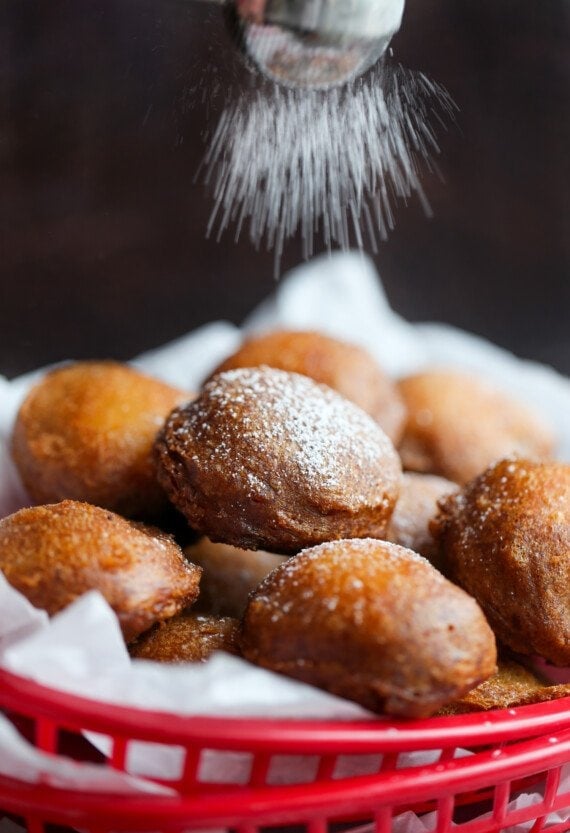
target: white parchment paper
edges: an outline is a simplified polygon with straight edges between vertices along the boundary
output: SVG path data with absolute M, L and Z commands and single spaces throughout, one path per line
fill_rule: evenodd
M 366 346 L 395 377 L 428 366 L 453 366 L 476 371 L 530 405 L 539 406 L 559 435 L 559 458 L 570 460 L 570 381 L 546 367 L 523 361 L 473 335 L 439 324 L 410 325 L 391 310 L 371 262 L 358 253 L 322 257 L 288 274 L 273 296 L 251 315 L 241 330 L 226 322 L 214 322 L 166 346 L 140 356 L 132 364 L 172 384 L 194 391 L 222 358 L 234 351 L 246 333 L 280 326 L 317 329 Z M 129 659 L 114 615 L 99 593 L 91 592 L 50 621 L 13 590 L 0 574 L 0 663 L 10 670 L 53 687 L 109 702 L 176 713 L 354 720 L 372 717 L 362 708 L 321 691 L 253 667 L 240 659 L 219 653 L 203 666 L 171 667 Z M 24 780 L 51 778 L 53 783 L 127 792 L 158 789 L 147 777 L 177 777 L 181 763 L 182 750 L 139 743 L 130 750 L 127 767 L 132 776 L 114 773 L 93 779 L 93 765 L 62 763 L 31 748 L 4 720 L 0 725 L 0 759 Z M 12 424 L 20 402 L 41 371 L 10 382 L 0 378 L 0 517 L 29 503 L 7 451 Z M 250 763 L 245 756 L 215 753 L 201 762 L 203 780 L 247 781 Z M 270 781 L 284 784 L 308 776 L 315 762 L 308 758 L 275 764 Z M 342 761 L 337 776 L 377 771 L 379 757 Z M 423 833 L 430 828 L 430 819 L 407 814 L 394 822 L 397 833 Z M 91 737 L 101 750 L 108 750 L 107 738 Z M 538 801 L 536 794 L 519 800 Z M 529 829 L 518 826 L 515 833 Z

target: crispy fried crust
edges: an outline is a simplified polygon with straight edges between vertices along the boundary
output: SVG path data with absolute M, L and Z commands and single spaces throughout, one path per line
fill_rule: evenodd
M 128 521 L 109 511 L 84 503 L 65 501 L 60 503 L 23 509 L 0 521 L 0 567 L 9 582 L 36 606 L 44 609 L 51 615 L 61 610 L 85 592 L 95 589 L 100 591 L 117 615 L 127 643 L 156 622 L 170 617 L 191 604 L 197 598 L 201 569 L 187 562 L 180 549 L 171 538 L 157 529 L 132 521 Z
M 395 544 L 367 539 L 332 542 L 305 551 L 272 572 L 252 595 L 244 618 L 241 645 L 244 656 L 252 662 L 312 684 L 359 703 L 374 711 L 412 717 L 431 715 L 495 672 L 496 652 L 494 637 L 476 601 L 444 578 L 424 558 Z
M 184 612 L 165 622 L 161 622 L 145 633 L 129 646 L 130 657 L 174 664 L 206 661 L 213 652 L 220 650 L 235 654 L 239 653 L 237 642 L 239 626 L 238 620 L 228 617 L 207 616 L 188 612 Z
M 444 500 L 441 505 L 441 514 L 432 525 L 432 530 L 442 543 L 446 573 L 478 600 L 499 639 L 516 652 L 523 654 L 537 654 L 560 666 L 570 665 L 570 466 L 556 463 L 536 463 L 524 460 L 508 459 L 497 463 L 465 487 L 463 491 Z
M 234 369 L 264 365 L 305 375 L 320 383 L 326 384 L 356 404 L 375 419 L 393 442 L 397 443 L 402 435 L 405 421 L 405 407 L 396 385 L 383 371 L 369 352 L 360 347 L 317 332 L 284 330 L 271 332 L 247 340 L 238 350 L 218 367 L 214 374 Z
M 20 409 L 13 431 L 12 454 L 27 490 L 35 502 L 48 503 L 68 498 L 92 503 L 130 517 L 156 517 L 166 504 L 165 494 L 157 482 L 152 450 L 156 433 L 173 407 L 188 400 L 191 395 L 140 373 L 127 366 L 112 362 L 78 362 L 49 373 L 30 392 Z
M 427 558 L 436 568 L 441 569 L 441 560 L 440 549 L 429 530 L 429 523 L 438 512 L 437 501 L 458 489 L 457 484 L 437 476 L 407 472 L 403 474 L 400 494 L 390 522 L 386 536 L 387 540 L 412 550 Z
M 260 550 L 256 551 L 239 549 L 230 545 L 212 542 L 206 537 L 202 537 L 198 542 L 185 548 L 185 553 L 190 561 L 202 567 L 203 571 L 200 587 L 200 594 L 197 604 L 197 609 L 211 614 L 241 618 L 247 605 L 249 593 L 256 588 L 266 575 L 286 560 L 285 556 L 277 555 Z
M 408 419 L 399 449 L 404 469 L 440 475 L 462 484 L 473 478 L 498 459 L 514 454 L 540 459 L 550 458 L 555 442 L 551 429 L 533 412 L 475 377 L 462 373 L 447 371 L 433 371 L 413 375 L 401 380 L 398 387 L 408 409 Z
M 246 549 L 263 549 L 278 553 L 295 553 L 304 547 L 327 540 L 349 537 L 383 537 L 398 494 L 401 474 L 400 461 L 389 439 L 367 414 L 330 389 L 298 374 L 264 367 L 229 371 L 212 378 L 196 401 L 173 411 L 156 441 L 159 480 L 174 503 L 187 518 L 192 527 L 214 540 Z
M 499 661 L 499 666 L 496 674 L 454 702 L 444 707 L 439 713 L 443 715 L 461 714 L 486 710 L 512 708 L 570 696 L 570 684 L 554 685 L 548 685 L 528 669 L 511 659 L 504 659 Z

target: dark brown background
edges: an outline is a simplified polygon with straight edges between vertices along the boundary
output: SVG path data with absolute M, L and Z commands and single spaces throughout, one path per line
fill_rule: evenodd
M 189 108 L 190 88 L 217 73 L 223 85 L 239 85 L 242 75 L 216 9 L 179 0 L 5 0 L 0 7 L 0 372 L 10 376 L 63 357 L 113 356 L 125 358 L 172 338 L 214 317 L 238 321 L 273 288 L 271 253 L 256 253 L 245 238 L 236 245 L 228 234 L 220 244 L 204 238 L 211 203 L 206 192 L 192 180 L 204 150 L 202 135 L 209 123 L 206 103 Z M 570 373 L 568 199 L 569 12 L 566 0 L 409 0 L 403 28 L 393 43 L 396 59 L 409 67 L 421 69 L 448 87 L 460 107 L 459 124 L 442 137 L 441 165 L 447 184 L 430 177 L 425 183 L 436 217 L 428 222 L 416 203 L 398 211 L 396 231 L 375 258 L 393 305 L 409 318 L 446 320 L 489 337 L 523 355 L 552 363 Z M 297 240 L 287 247 L 282 268 L 298 264 L 301 249 Z

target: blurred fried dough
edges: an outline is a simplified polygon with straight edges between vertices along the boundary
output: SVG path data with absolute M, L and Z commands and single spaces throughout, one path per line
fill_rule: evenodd
M 109 511 L 84 503 L 65 501 L 60 503 L 23 509 L 0 520 L 0 567 L 9 583 L 26 596 L 31 603 L 52 615 L 64 608 L 84 593 L 94 589 L 100 591 L 117 615 L 126 641 L 130 641 L 157 622 L 172 616 L 191 604 L 197 598 L 201 569 L 187 562 L 175 541 L 158 529 L 125 519 Z
M 570 665 L 570 466 L 562 463 L 538 463 L 517 459 L 508 459 L 496 463 L 456 494 L 450 496 L 440 503 L 441 513 L 430 527 L 442 545 L 446 573 L 478 600 L 500 641 L 518 653 L 540 655 L 555 665 Z
M 428 716 L 490 676 L 496 669 L 495 639 L 477 603 L 463 591 L 445 579 L 427 560 L 406 549 L 387 542 L 367 539 L 330 542 L 302 552 L 272 572 L 252 595 L 242 625 L 241 650 L 247 659 L 262 666 L 325 689 L 375 711 L 411 717 Z
M 402 435 L 405 419 L 405 410 L 403 401 L 394 382 L 387 376 L 366 349 L 314 331 L 281 330 L 250 338 L 218 367 L 215 373 L 234 369 L 264 365 L 305 375 L 320 383 L 326 384 L 356 404 L 376 420 L 395 444 Z
M 445 496 L 457 490 L 457 484 L 437 476 L 405 472 L 402 477 L 401 490 L 386 535 L 387 540 L 410 549 L 427 558 L 436 568 L 441 569 L 440 550 L 429 529 L 429 523 L 438 512 L 437 501 Z
M 553 432 L 534 412 L 474 376 L 452 371 L 433 371 L 416 374 L 400 380 L 399 387 L 409 413 L 404 435 L 399 448 L 404 469 L 440 475 L 462 484 L 473 478 L 498 459 L 514 454 L 533 458 L 544 459 L 551 457 L 554 446 Z
M 130 657 L 174 664 L 206 661 L 213 652 L 220 650 L 236 654 L 240 653 L 237 644 L 239 623 L 235 618 L 208 616 L 188 612 L 184 612 L 165 622 L 161 622 L 145 633 L 129 646 Z
M 220 616 L 230 616 L 241 618 L 246 607 L 249 595 L 270 572 L 282 563 L 288 557 L 273 554 L 261 550 L 257 551 L 245 550 L 228 545 L 213 542 L 204 536 L 198 542 L 185 548 L 185 552 L 190 561 L 202 567 L 203 571 L 200 587 L 200 594 L 196 609 Z
M 21 407 L 14 426 L 12 441 L 12 454 L 26 489 L 36 503 L 48 503 L 68 498 L 92 503 L 130 517 L 155 518 L 168 503 L 157 481 L 152 449 L 156 433 L 173 407 L 191 398 L 191 394 L 171 387 L 124 365 L 110 362 L 78 362 L 50 372 L 31 390 Z
M 193 528 L 212 539 L 246 549 L 262 549 L 278 553 L 293 553 L 318 542 L 346 537 L 383 537 L 399 491 L 401 472 L 400 461 L 390 440 L 367 414 L 331 389 L 301 375 L 265 367 L 228 371 L 211 378 L 195 401 L 172 412 L 156 441 L 159 479 L 171 499 Z

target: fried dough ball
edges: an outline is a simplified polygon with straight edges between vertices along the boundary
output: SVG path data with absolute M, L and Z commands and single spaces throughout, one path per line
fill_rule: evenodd
M 410 549 L 427 558 L 436 568 L 441 569 L 441 561 L 439 547 L 434 540 L 429 528 L 429 523 L 438 512 L 437 501 L 446 495 L 456 491 L 458 487 L 455 483 L 437 476 L 405 472 L 402 477 L 400 494 L 390 522 L 386 536 L 387 540 Z
M 561 698 L 570 695 L 570 684 L 548 685 L 531 671 L 511 659 L 501 659 L 496 674 L 454 702 L 446 706 L 440 711 L 440 715 L 460 714 L 498 709 L 512 708 Z
M 152 527 L 125 519 L 109 511 L 85 503 L 64 501 L 60 503 L 23 509 L 0 520 L 0 567 L 8 581 L 34 605 L 54 615 L 89 590 L 99 590 L 117 615 L 126 641 L 130 641 L 159 621 L 170 617 L 191 604 L 197 598 L 201 569 L 187 562 L 182 552 L 171 537 Z
M 301 375 L 263 367 L 228 371 L 211 379 L 194 402 L 173 411 L 156 441 L 160 483 L 193 528 L 213 539 L 245 549 L 263 549 L 278 553 L 294 553 L 308 545 L 346 537 L 383 537 L 398 494 L 401 473 L 400 461 L 389 439 L 367 414 L 334 391 Z
M 286 556 L 261 551 L 244 550 L 228 545 L 213 542 L 204 536 L 198 542 L 185 548 L 185 553 L 190 561 L 202 567 L 203 571 L 200 587 L 200 594 L 197 607 L 212 614 L 241 618 L 247 605 L 249 595 L 270 572 L 286 560 Z
M 370 539 L 330 542 L 304 551 L 271 573 L 251 596 L 242 626 L 241 653 L 252 662 L 322 688 L 356 702 L 374 711 L 410 717 L 428 716 L 485 679 L 495 671 L 496 655 L 495 639 L 477 603 L 463 591 L 449 582 L 421 556 L 395 544 Z
M 498 459 L 514 454 L 540 459 L 550 457 L 553 451 L 554 439 L 551 429 L 531 410 L 484 383 L 481 379 L 462 373 L 450 371 L 432 371 L 417 374 L 400 380 L 399 387 L 408 411 L 408 419 L 399 449 L 404 469 L 427 473 L 437 474 L 462 484 L 473 478 Z
M 12 454 L 26 489 L 36 503 L 49 503 L 68 498 L 92 503 L 130 517 L 156 517 L 168 503 L 157 481 L 152 449 L 156 433 L 173 407 L 189 399 L 191 394 L 172 387 L 124 365 L 112 362 L 78 362 L 50 372 L 31 390 L 21 407 L 13 429 Z
M 174 664 L 193 662 L 205 662 L 213 652 L 220 650 L 235 654 L 240 654 L 237 644 L 239 623 L 236 619 L 228 617 L 205 616 L 185 611 L 165 622 L 161 622 L 145 633 L 129 646 L 130 657 Z
M 383 371 L 368 351 L 363 348 L 317 332 L 284 330 L 272 332 L 249 339 L 231 356 L 226 359 L 213 374 L 233 369 L 265 365 L 308 376 L 317 382 L 328 385 L 360 407 L 375 419 L 395 444 L 402 436 L 405 420 L 405 407 L 396 385 Z
M 559 463 L 538 463 L 517 459 L 508 459 L 496 463 L 457 494 L 449 497 L 441 503 L 441 513 L 432 525 L 432 530 L 442 543 L 446 574 L 477 599 L 499 639 L 513 650 L 522 654 L 537 654 L 560 666 L 570 665 L 570 466 Z

